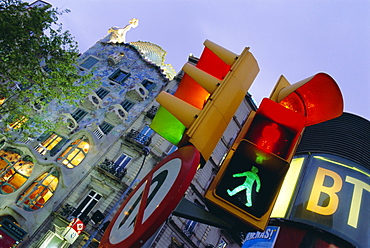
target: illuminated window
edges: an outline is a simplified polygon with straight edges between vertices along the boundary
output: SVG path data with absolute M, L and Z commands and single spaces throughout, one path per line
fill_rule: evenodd
M 82 137 L 82 138 L 77 140 L 70 145 L 59 157 L 57 160 L 62 163 L 62 164 L 68 168 L 74 168 L 80 164 L 83 161 L 87 154 L 89 150 L 90 146 L 86 137 Z
M 48 248 L 55 247 L 66 248 L 70 246 L 70 245 L 67 240 L 64 239 L 64 238 L 50 230 L 48 230 L 45 236 L 41 239 L 40 240 L 38 246 L 35 247 L 42 248 Z
M 59 152 L 62 147 L 68 140 L 65 138 L 53 132 L 49 133 L 47 133 L 43 135 L 38 139 L 41 143 L 37 145 L 34 149 L 42 155 L 44 155 L 49 151 L 50 151 L 50 155 L 53 156 L 58 152 Z
M 28 119 L 26 117 L 22 116 L 21 118 L 10 124 L 8 125 L 13 129 L 17 129 L 21 127 L 23 123 L 25 123 Z
M 50 172 L 46 172 L 36 179 L 23 193 L 18 200 L 17 205 L 22 207 L 28 211 L 32 211 L 37 210 L 43 207 L 52 196 L 53 196 L 58 184 L 58 172 L 53 168 Z
M 33 161 L 31 157 L 27 155 L 22 157 L 21 154 L 22 154 L 19 150 L 12 148 L 7 148 L 0 151 L 0 194 L 9 194 L 14 192 L 20 188 L 27 180 L 31 174 L 34 166 Z
M 114 73 L 109 76 L 109 79 L 119 84 L 123 84 L 123 83 L 130 75 L 131 74 L 121 71 L 123 70 L 117 69 Z

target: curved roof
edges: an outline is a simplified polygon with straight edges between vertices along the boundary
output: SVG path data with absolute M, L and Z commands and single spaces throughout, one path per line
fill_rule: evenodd
M 135 42 L 129 42 L 129 44 L 136 48 L 144 59 L 160 67 L 163 71 L 166 76 L 171 79 L 176 75 L 176 73 L 171 64 L 166 64 L 164 63 L 166 54 L 167 52 L 157 45 L 149 42 L 139 41 Z

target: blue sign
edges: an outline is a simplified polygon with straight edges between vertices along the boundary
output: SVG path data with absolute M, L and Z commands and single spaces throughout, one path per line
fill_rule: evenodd
M 246 234 L 246 237 L 243 245 L 242 248 L 273 248 L 277 238 L 279 230 L 279 227 L 275 226 L 267 226 L 265 230 L 266 231 L 261 232 L 257 231 L 258 232 L 250 232 Z

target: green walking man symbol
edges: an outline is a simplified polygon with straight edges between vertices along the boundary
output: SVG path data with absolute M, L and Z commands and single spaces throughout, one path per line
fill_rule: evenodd
M 246 190 L 246 201 L 245 205 L 248 207 L 252 207 L 252 190 L 254 182 L 256 182 L 256 192 L 259 192 L 260 188 L 261 185 L 259 176 L 257 174 L 259 169 L 254 166 L 252 166 L 251 171 L 248 171 L 241 173 L 234 174 L 233 177 L 246 177 L 244 183 L 238 186 L 232 190 L 227 189 L 227 192 L 229 196 L 233 196 L 241 191 Z

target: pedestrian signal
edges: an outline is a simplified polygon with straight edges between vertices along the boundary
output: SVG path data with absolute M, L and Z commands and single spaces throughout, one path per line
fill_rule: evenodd
M 278 193 L 294 153 L 306 121 L 305 117 L 288 109 L 269 99 L 264 99 L 261 104 L 260 108 L 256 112 L 252 111 L 231 148 L 222 164 L 218 173 L 206 193 L 205 198 L 212 204 L 214 204 L 231 214 L 239 218 L 257 230 L 263 230 L 267 224 Z

